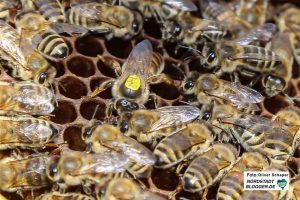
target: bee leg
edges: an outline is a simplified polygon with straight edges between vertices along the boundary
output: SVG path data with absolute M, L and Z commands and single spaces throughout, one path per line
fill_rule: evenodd
M 179 177 L 182 177 L 183 175 L 181 172 L 183 168 L 184 168 L 190 163 L 188 162 L 183 162 L 185 161 L 182 162 L 179 164 L 178 165 L 176 168 L 175 174 Z
M 207 197 L 206 199 L 208 192 L 208 188 L 205 188 L 202 194 L 202 198 L 200 199 L 205 200 L 207 200 Z
M 137 137 L 137 140 L 141 143 L 148 143 L 150 140 L 149 136 L 145 134 L 141 133 L 139 133 Z
M 160 75 L 150 77 L 149 81 L 151 85 L 152 84 L 155 84 L 164 82 L 165 83 L 169 85 L 174 85 L 174 83 L 173 79 L 172 79 L 167 75 L 163 73 L 159 74 Z
M 91 194 L 93 193 L 91 187 L 90 189 L 90 184 L 88 182 L 84 182 L 86 183 L 83 183 L 82 188 L 85 194 L 89 195 L 93 195 Z
M 179 184 L 176 189 L 168 194 L 168 199 L 175 199 L 175 196 L 183 190 L 181 189 L 183 189 L 181 184 Z
M 223 72 L 220 67 L 218 70 L 217 68 L 217 70 L 213 72 L 217 77 L 219 77 L 223 76 L 224 73 Z
M 106 112 L 104 121 L 109 122 L 110 117 L 111 118 L 113 110 L 114 110 L 114 103 L 112 102 L 111 101 L 106 109 L 105 114 Z
M 240 83 L 240 80 L 237 72 L 232 72 L 234 73 L 230 74 L 230 78 L 233 82 Z
M 16 194 L 19 195 L 23 200 L 24 198 L 24 196 L 22 190 L 17 190 Z
M 263 77 L 260 75 L 259 76 L 255 76 L 251 81 L 249 84 L 249 87 L 253 87 L 259 80 L 260 79 Z
M 115 81 L 116 80 L 110 80 L 112 79 L 108 80 L 100 84 L 100 86 L 99 86 L 92 92 L 93 93 L 87 96 L 83 96 L 82 99 L 90 99 L 95 97 L 99 94 L 107 89 L 112 86 Z
M 149 97 L 153 100 L 155 108 L 155 109 L 161 107 L 161 99 L 154 93 L 150 93 Z
M 60 193 L 66 193 L 67 188 L 68 188 L 67 184 L 63 183 L 60 183 L 59 182 L 55 183 L 52 187 L 52 191 L 56 191 Z
M 120 63 L 114 59 L 110 58 L 105 58 L 102 56 L 98 55 L 98 59 L 102 61 L 105 65 L 113 70 L 114 70 L 114 71 L 117 76 L 121 76 L 122 71 Z

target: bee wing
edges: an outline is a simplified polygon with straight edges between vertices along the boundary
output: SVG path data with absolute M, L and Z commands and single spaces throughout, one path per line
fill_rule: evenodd
M 45 87 L 38 84 L 28 83 L 18 83 L 20 84 L 15 84 L 20 87 L 20 88 L 13 98 L 15 102 L 19 102 L 25 105 L 37 107 L 40 110 L 36 111 L 42 114 L 47 114 L 51 113 L 54 109 L 53 100 L 54 100 L 54 96 L 53 92 L 49 89 Z M 42 94 L 41 94 L 37 91 L 41 91 L 44 93 Z
M 143 200 L 165 200 L 167 199 L 160 196 L 149 191 L 143 190 L 139 193 L 141 193 L 138 197 L 138 199 Z
M 146 147 L 135 140 L 129 137 L 122 136 L 125 138 L 121 140 L 123 141 L 114 141 L 109 143 L 108 145 L 112 148 L 117 150 L 117 151 L 122 153 L 132 160 L 137 161 L 135 162 L 143 164 L 148 165 L 154 165 L 155 161 L 156 161 L 154 156 L 152 152 L 147 148 Z
M 194 120 L 199 117 L 200 113 L 200 111 L 197 107 L 191 106 L 165 106 L 167 107 L 162 107 L 155 110 L 155 112 L 157 112 L 159 116 L 159 120 L 155 122 L 149 132 L 157 131 L 158 130 L 169 127 L 173 127 L 179 124 L 185 124 L 190 122 Z
M 292 22 L 286 22 L 287 27 L 296 35 L 299 40 L 300 38 L 300 25 Z
M 51 23 L 50 25 L 51 29 L 55 31 L 55 32 L 59 34 L 64 33 L 81 34 L 83 34 L 89 31 L 88 29 L 78 25 L 66 23 Z
M 260 116 L 253 115 L 247 114 L 243 114 L 243 116 L 238 119 L 231 118 L 221 119 L 221 122 L 226 123 L 232 124 L 241 128 L 249 131 L 255 133 L 253 134 L 260 133 L 265 133 L 267 138 L 278 140 L 281 138 L 289 143 L 291 143 L 293 140 L 292 134 L 286 129 L 280 127 L 276 122 L 271 120 L 271 119 Z
M 272 23 L 266 23 L 265 25 L 259 26 L 252 30 L 247 34 L 237 39 L 236 42 L 237 43 L 241 45 L 248 45 L 253 42 L 256 41 L 260 41 L 267 42 L 272 39 L 272 38 L 276 31 L 276 25 Z
M 0 21 L 0 32 L 1 30 L 0 39 L 0 47 L 2 50 L 3 51 L 10 56 L 16 61 L 21 64 L 21 65 L 26 66 L 27 62 L 26 61 L 25 55 L 24 55 L 20 45 L 21 39 L 20 41 L 20 36 L 15 29 L 5 22 L 1 20 Z
M 46 141 L 51 138 L 52 132 L 51 128 L 47 126 L 44 123 L 34 122 L 28 125 L 23 126 L 21 132 L 22 130 L 22 135 L 23 135 L 30 141 L 34 142 L 33 138 L 34 139 L 39 138 L 39 141 Z
M 99 154 L 93 154 L 82 152 L 80 152 L 85 161 L 86 165 L 82 166 L 79 170 L 76 170 L 71 174 L 76 175 L 90 174 L 101 173 L 106 174 L 111 173 L 124 172 L 126 169 L 126 165 L 128 164 L 129 160 L 127 156 L 122 154 L 110 151 L 109 151 Z
M 221 23 L 217 21 L 206 19 L 201 19 L 201 23 L 200 23 L 196 26 L 191 27 L 191 31 L 216 31 L 214 32 L 221 31 L 227 29 L 227 23 Z
M 120 21 L 110 15 L 105 15 L 107 7 L 108 5 L 97 3 L 91 3 L 87 4 L 79 4 L 72 7 L 70 8 L 73 9 L 75 8 L 79 10 L 79 13 L 80 15 L 89 19 L 96 20 L 100 22 L 103 22 L 119 28 L 122 28 L 123 26 L 120 22 Z
M 141 78 L 141 80 L 142 88 L 146 88 L 147 80 L 149 76 L 149 68 L 151 64 L 153 51 L 151 43 L 147 40 L 143 40 L 143 41 L 137 44 L 131 52 L 125 63 L 123 64 L 122 69 L 122 74 L 120 77 L 120 82 L 122 83 L 127 79 L 129 75 L 136 75 Z
M 234 105 L 240 108 L 246 108 L 251 107 L 255 110 L 259 110 L 259 107 L 254 105 L 254 104 L 262 102 L 264 98 L 260 93 L 253 89 L 246 86 L 241 85 L 240 83 L 223 81 L 225 85 L 226 84 L 233 93 L 226 93 L 208 92 L 208 94 L 219 97 L 226 100 L 230 102 Z
M 197 7 L 192 0 L 164 0 L 165 3 L 181 10 L 186 11 L 196 11 L 198 10 Z
M 249 60 L 258 60 L 271 61 L 275 61 L 282 62 L 282 61 L 278 55 L 276 55 L 273 57 L 268 56 L 266 57 L 267 56 L 262 57 L 258 54 L 260 53 L 245 53 L 244 55 L 238 56 L 229 56 L 228 59 L 231 60 L 238 60 L 242 59 Z

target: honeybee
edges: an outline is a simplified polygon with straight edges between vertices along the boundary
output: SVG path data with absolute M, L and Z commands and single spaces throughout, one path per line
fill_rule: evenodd
M 267 157 L 258 152 L 245 152 L 234 166 L 224 177 L 221 181 L 218 190 L 217 195 L 217 199 L 222 199 L 227 200 L 234 199 L 238 200 L 242 200 L 242 196 L 244 192 L 244 172 L 247 171 L 261 171 L 265 170 L 269 167 L 270 163 L 268 161 Z M 233 192 L 236 195 L 232 196 Z
M 0 190 L 11 192 L 25 190 L 30 190 L 37 189 L 51 185 L 53 183 L 48 177 L 46 173 L 46 169 L 49 163 L 56 159 L 56 157 L 51 157 L 47 155 L 39 155 L 39 156 L 17 159 L 10 157 L 5 158 L 0 161 Z
M 261 1 L 259 0 L 239 0 L 239 5 L 237 6 L 237 10 L 235 11 L 237 15 L 249 23 L 254 27 L 265 24 L 266 19 L 267 9 L 268 5 L 268 1 L 266 0 Z
M 33 47 L 45 57 L 50 60 L 54 61 L 58 61 L 66 58 L 69 54 L 69 49 L 64 39 L 60 36 L 50 27 L 50 23 L 41 15 L 35 11 L 25 11 L 27 12 L 22 12 L 15 16 L 15 22 L 18 32 L 24 37 L 30 40 Z
M 132 11 L 125 7 L 121 6 L 116 6 L 105 4 L 97 3 L 93 3 L 77 4 L 73 5 L 66 13 L 66 18 L 68 22 L 72 24 L 81 26 L 92 32 L 107 33 L 106 36 L 107 39 L 111 39 L 113 37 L 120 37 L 125 39 L 129 39 L 134 36 L 140 33 L 143 26 L 143 19 L 141 15 L 137 12 Z
M 158 168 L 169 168 L 173 166 L 186 159 L 197 152 L 198 153 L 205 151 L 210 146 L 214 139 L 212 128 L 207 125 L 208 124 L 195 122 L 187 124 L 185 128 L 173 134 L 166 137 L 159 142 L 155 148 L 153 152 L 156 157 L 156 162 L 155 166 Z
M 89 185 L 91 183 L 96 183 L 100 185 L 104 184 L 118 173 L 122 173 L 126 170 L 125 166 L 129 163 L 128 157 L 121 154 L 114 152 L 107 151 L 100 154 L 93 154 L 85 152 L 74 151 L 69 149 L 63 149 L 60 157 L 49 164 L 47 168 L 47 174 L 50 179 L 55 182 L 63 181 L 67 186 L 79 185 L 83 184 L 84 187 Z
M 156 140 L 169 135 L 182 129 L 189 123 L 196 119 L 200 115 L 200 111 L 197 107 L 191 106 L 167 106 L 152 110 L 142 110 L 142 109 L 131 112 L 130 116 L 122 115 L 120 121 L 119 125 L 121 130 L 125 132 L 125 135 L 130 136 L 136 137 L 138 141 L 143 143 L 147 142 L 153 144 L 155 147 Z
M 271 97 L 277 95 L 277 94 L 286 90 L 292 77 L 293 57 L 292 49 L 291 47 L 292 45 L 290 39 L 289 33 L 278 33 L 272 40 L 272 41 L 269 48 L 280 58 L 282 64 L 270 73 L 265 74 L 263 78 L 262 79 L 262 85 L 264 89 L 264 93 L 268 96 Z
M 278 126 L 282 127 L 287 130 L 294 134 L 293 148 L 293 152 L 294 152 L 299 144 L 300 136 L 300 109 L 296 107 L 292 106 L 282 109 L 276 113 L 277 114 L 273 117 L 274 121 L 278 124 Z
M 245 190 L 242 195 L 241 198 L 242 199 L 264 199 L 275 200 L 282 199 L 283 196 L 286 191 L 284 190 Z M 265 171 L 270 172 L 288 172 L 288 170 L 286 166 L 282 165 L 272 165 L 265 169 Z
M 239 154 L 237 150 L 234 146 L 230 144 L 220 143 L 216 143 L 211 146 L 208 150 L 198 156 L 191 162 L 186 170 L 183 175 L 182 181 L 183 189 L 186 191 L 195 193 L 200 191 L 212 185 L 221 179 L 233 166 L 236 162 Z
M 299 174 L 297 175 L 290 180 L 289 186 L 289 190 L 288 190 L 286 195 L 285 198 L 287 200 L 298 200 L 300 197 L 300 176 Z
M 149 83 L 156 83 L 162 81 L 164 81 L 171 84 L 172 81 L 166 76 L 159 74 L 162 68 L 157 65 L 161 63 L 158 59 L 158 57 L 154 56 L 152 46 L 148 40 L 144 40 L 136 45 L 123 65 L 122 70 L 117 66 L 112 66 L 112 68 L 115 68 L 116 73 L 119 77 L 116 79 L 109 80 L 102 83 L 91 95 L 85 98 L 90 98 L 94 97 L 103 91 L 112 86 L 112 94 L 114 98 L 114 103 L 109 106 L 107 112 L 107 116 L 110 116 L 113 109 L 117 110 L 119 114 L 120 113 L 126 111 L 136 110 L 141 107 L 148 101 L 150 94 L 149 87 Z
M 9 15 L 10 9 L 15 9 L 20 7 L 21 5 L 21 3 L 17 0 L 11 0 L 13 1 L 6 0 L 2 0 L 0 3 L 0 20 L 7 21 L 9 19 Z
M 210 104 L 214 101 L 219 103 L 223 103 L 223 101 L 228 102 L 239 109 L 244 109 L 244 110 L 249 108 L 255 111 L 260 109 L 256 104 L 261 102 L 265 99 L 260 93 L 255 90 L 250 88 L 251 87 L 244 86 L 237 82 L 229 82 L 218 78 L 213 74 L 203 74 L 199 76 L 198 72 L 191 72 L 185 79 L 182 83 L 182 89 L 184 94 L 195 94 L 197 97 L 198 103 L 206 105 Z
M 224 39 L 231 39 L 231 33 L 229 29 L 224 25 L 216 21 L 211 20 L 203 19 L 193 16 L 189 13 L 181 12 L 173 19 L 168 20 L 164 22 L 162 29 L 162 38 L 167 41 L 173 42 L 177 42 L 181 44 L 187 45 L 191 45 L 195 46 L 199 43 L 203 42 L 203 40 L 207 40 L 211 41 L 216 42 L 220 41 Z
M 56 76 L 56 71 L 54 67 L 49 65 L 47 61 L 43 56 L 33 49 L 26 39 L 22 38 L 13 27 L 3 21 L 0 20 L 0 62 L 2 66 L 6 66 L 12 70 L 12 76 L 19 79 L 24 80 L 32 80 L 36 83 L 47 85 L 51 84 L 54 80 L 55 74 Z
M 139 187 L 133 180 L 125 178 L 117 178 L 112 180 L 111 180 L 108 185 L 105 192 L 104 200 L 110 200 L 127 199 L 136 200 L 143 199 L 164 200 L 165 198 L 150 192 Z
M 67 200 L 65 199 L 74 200 L 95 200 L 95 198 L 91 196 L 88 196 L 83 194 L 70 192 L 71 193 L 62 193 L 54 191 L 53 192 L 47 193 L 39 196 L 36 200 Z
M 58 130 L 48 121 L 28 116 L 18 116 L 12 117 L 0 116 L 0 128 L 1 126 L 0 135 L 0 149 L 9 149 L 17 147 L 24 148 L 42 148 L 48 143 L 53 142 L 54 137 L 58 136 Z
M 0 82 L 0 89 L 1 93 L 0 98 L 0 103 L 1 107 L 0 110 L 0 114 L 19 114 L 40 115 L 47 115 L 51 113 L 54 109 L 53 101 L 55 97 L 53 92 L 49 89 L 42 85 L 31 82 Z
M 215 105 L 211 112 L 212 114 L 208 117 L 206 116 L 204 117 L 210 120 L 217 125 L 222 126 L 224 130 L 232 136 L 246 151 L 258 151 L 264 154 L 270 159 L 272 163 L 278 164 L 282 164 L 286 162 L 289 157 L 294 154 L 295 147 L 299 145 L 300 139 L 299 140 L 300 135 L 290 131 L 289 129 L 286 129 L 276 122 L 268 118 L 263 117 L 239 112 L 233 109 L 229 110 L 224 110 L 224 106 Z M 227 108 L 229 107 L 227 104 Z
M 139 143 L 135 140 L 129 137 L 123 135 L 121 131 L 116 127 L 112 125 L 106 124 L 102 124 L 102 126 L 99 122 L 92 120 L 88 125 L 83 128 L 83 132 L 82 136 L 90 151 L 97 153 L 101 153 L 107 151 L 108 149 L 114 151 L 121 153 L 127 156 L 131 161 L 128 166 L 127 169 L 130 173 L 137 177 L 149 177 L 152 170 L 152 166 L 156 161 L 154 156 L 150 150 L 143 145 Z
M 33 3 L 37 8 L 39 12 L 43 15 L 45 19 L 51 22 L 64 22 L 65 20 L 64 9 L 61 3 L 57 0 L 29 0 L 33 2 Z
M 197 8 L 193 1 L 189 0 L 147 0 L 143 1 L 131 0 L 120 0 L 122 4 L 128 7 L 139 10 L 143 15 L 146 18 L 155 18 L 157 22 L 162 23 L 166 20 L 169 19 L 176 17 L 176 16 L 180 11 L 184 11 L 188 12 L 197 11 Z
M 300 28 L 299 23 L 300 25 L 300 19 L 299 15 L 300 13 L 300 9 L 294 6 L 288 5 L 283 5 L 284 8 L 280 10 L 280 13 L 276 20 L 278 25 L 279 30 L 282 32 L 286 31 L 290 33 L 291 35 L 291 40 L 293 49 L 293 53 L 296 60 L 299 65 L 300 63 L 300 49 L 299 51 L 300 45 Z
M 246 21 L 240 17 L 235 14 L 233 10 L 222 2 L 213 0 L 202 0 L 201 3 L 202 18 L 214 20 L 225 23 L 229 25 L 230 25 L 233 35 L 238 36 L 245 33 L 246 32 L 252 28 L 250 24 Z

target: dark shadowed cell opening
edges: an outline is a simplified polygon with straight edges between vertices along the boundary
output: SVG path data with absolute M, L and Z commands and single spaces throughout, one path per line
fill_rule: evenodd
M 59 90 L 61 94 L 69 98 L 74 99 L 79 99 L 83 96 L 86 96 L 87 94 L 87 89 L 85 85 L 82 81 L 77 78 L 69 76 L 68 77 L 64 77 L 63 79 L 59 81 Z
M 77 51 L 81 54 L 86 56 L 95 57 L 98 55 L 103 53 L 103 50 L 99 42 L 95 37 L 91 36 L 87 36 L 79 38 L 75 41 L 75 47 Z
M 84 151 L 86 149 L 86 145 L 82 139 L 81 136 L 81 126 L 69 126 L 71 127 L 67 127 L 64 132 L 64 141 L 67 141 L 68 145 L 69 148 L 73 150 L 82 151 Z
M 153 182 L 157 188 L 170 191 L 173 190 L 175 190 L 179 183 L 179 179 L 174 172 L 173 172 L 166 170 L 158 169 L 154 169 L 151 176 Z
M 99 120 L 103 120 L 105 118 L 106 106 L 104 102 L 95 100 L 91 100 L 89 101 L 85 101 L 81 103 L 80 108 L 80 112 L 82 116 L 83 117 L 88 120 L 90 120 L 93 118 L 94 112 L 95 114 L 94 118 Z
M 71 102 L 65 101 L 59 101 L 58 103 L 58 107 L 56 107 L 54 111 L 51 114 L 55 116 L 51 117 L 51 121 L 52 121 L 59 124 L 64 124 L 73 122 L 77 117 L 76 111 L 75 108 Z
M 65 70 L 64 65 L 60 62 L 51 62 L 49 61 L 50 64 L 54 67 L 55 67 L 56 71 L 56 75 L 55 78 L 57 78 L 64 75 L 65 74 Z
M 169 85 L 165 83 L 158 83 L 160 84 L 151 85 L 151 91 L 152 91 L 164 99 L 171 100 L 177 99 L 180 95 L 179 91 L 178 90 L 175 86 Z
M 110 40 L 105 42 L 106 47 L 110 54 L 119 58 L 127 58 L 130 53 L 132 49 L 131 41 L 129 40 L 125 40 L 118 38 L 114 38 Z
M 268 111 L 273 114 L 276 114 L 279 110 L 288 106 L 290 105 L 285 101 L 283 96 L 281 96 L 277 95 L 277 96 L 270 98 L 265 99 L 264 104 L 264 106 L 267 110 Z
M 95 74 L 95 67 L 92 61 L 89 59 L 82 57 L 74 57 L 67 62 L 67 66 L 70 71 L 74 74 L 81 77 L 87 77 L 91 76 Z
M 145 20 L 144 25 L 144 30 L 146 34 L 154 38 L 160 39 L 162 36 L 161 28 L 159 24 L 156 21 L 155 23 L 155 19 L 147 19 L 149 20 Z
M 108 63 L 101 61 L 103 60 L 98 60 L 97 65 L 97 67 L 102 74 L 109 77 L 115 78 L 117 77 L 115 72 L 110 65 L 109 67 L 108 65 L 110 63 L 106 62 Z M 111 58 L 106 58 L 109 59 L 113 59 Z
M 99 86 L 100 86 L 101 83 L 109 79 L 101 78 L 95 78 L 91 80 L 90 85 L 91 91 L 93 91 Z M 99 98 L 107 99 L 111 99 L 112 97 L 111 87 L 103 91 L 99 94 L 97 96 L 101 97 Z

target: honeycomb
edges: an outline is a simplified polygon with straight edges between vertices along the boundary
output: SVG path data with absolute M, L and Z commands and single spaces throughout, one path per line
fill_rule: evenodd
M 61 132 L 61 136 L 73 150 L 84 151 L 86 147 L 81 138 L 81 128 L 93 117 L 98 120 L 104 120 L 105 116 L 105 110 L 112 98 L 111 87 L 92 99 L 83 99 L 80 97 L 88 95 L 105 80 L 116 78 L 113 70 L 108 67 L 106 63 L 99 59 L 99 56 L 106 59 L 116 59 L 121 65 L 125 61 L 131 51 L 136 44 L 144 39 L 148 39 L 152 43 L 154 51 L 158 52 L 162 55 L 165 62 L 165 68 L 163 72 L 170 76 L 178 83 L 184 78 L 180 71 L 175 69 L 173 65 L 178 65 L 186 75 L 190 70 L 196 70 L 201 72 L 201 67 L 198 59 L 193 59 L 186 62 L 181 61 L 185 50 L 181 49 L 175 54 L 176 44 L 163 42 L 161 38 L 160 26 L 152 20 L 145 21 L 143 32 L 131 40 L 126 41 L 121 39 L 115 38 L 108 41 L 103 38 L 89 35 L 83 37 L 67 36 L 63 36 L 70 49 L 70 55 L 62 61 L 58 62 L 50 62 L 57 70 L 56 79 L 58 83 L 53 85 L 57 100 L 57 105 L 54 111 L 51 115 L 51 121 L 55 123 Z M 201 193 L 190 193 L 180 190 L 180 178 L 171 170 L 154 169 L 150 178 L 141 180 L 150 190 L 166 197 L 177 190 L 181 191 L 171 199 L 187 199 L 194 200 L 204 198 Z M 152 92 L 157 94 L 162 103 L 162 106 L 173 105 L 181 105 L 180 100 L 185 100 L 178 88 L 163 83 L 155 84 L 150 86 Z M 262 116 L 271 117 L 281 109 L 290 106 L 290 102 L 286 101 L 285 97 L 278 95 L 268 99 L 260 104 Z M 294 61 L 293 72 L 293 76 L 288 91 L 288 96 L 300 98 L 300 67 Z M 47 188 L 35 191 L 33 195 L 29 192 L 23 193 L 23 198 L 16 194 L 1 192 L 6 198 L 14 200 L 21 199 L 25 199 L 29 200 L 45 191 L 49 191 L 52 188 Z M 300 148 L 299 146 L 289 164 L 292 169 L 299 168 L 298 164 L 300 157 Z M 206 199 L 215 199 L 218 184 L 209 188 Z M 13 80 L 6 71 L 1 71 L 0 80 Z M 11 150 L 0 151 L 0 159 L 10 154 Z M 154 103 L 150 100 L 145 106 L 150 109 L 154 108 Z M 272 1 L 273 4 L 279 5 L 288 1 L 283 0 L 278 1 Z M 300 108 L 300 101 L 296 101 L 294 105 Z M 26 150 L 25 154 L 34 153 Z M 296 0 L 289 2 L 299 4 Z

